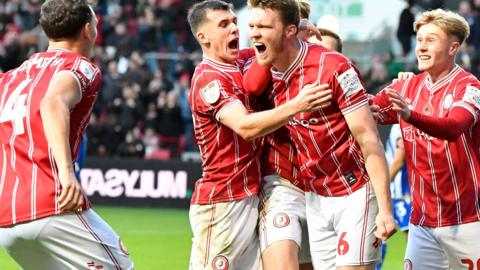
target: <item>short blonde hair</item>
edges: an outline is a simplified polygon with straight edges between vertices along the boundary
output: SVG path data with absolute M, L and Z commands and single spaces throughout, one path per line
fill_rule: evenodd
M 415 33 L 420 29 L 419 28 L 427 24 L 431 23 L 439 27 L 449 36 L 453 36 L 458 39 L 461 45 L 467 38 L 470 34 L 470 29 L 469 25 L 465 19 L 460 15 L 451 11 L 440 9 L 434 9 L 436 10 L 427 11 L 422 14 L 420 18 L 416 20 L 413 26 Z

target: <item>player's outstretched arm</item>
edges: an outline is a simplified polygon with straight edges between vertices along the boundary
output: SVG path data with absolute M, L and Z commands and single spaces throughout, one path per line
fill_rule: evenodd
M 315 111 L 329 105 L 332 97 L 332 92 L 329 88 L 328 84 L 316 85 L 306 85 L 295 98 L 284 104 L 273 109 L 254 113 L 249 113 L 241 103 L 237 103 L 227 110 L 222 113 L 220 117 L 220 122 L 233 130 L 245 140 L 252 140 L 270 133 L 284 125 L 298 113 L 305 112 Z
M 61 71 L 53 79 L 47 92 L 41 102 L 40 109 L 45 135 L 50 148 L 51 148 L 58 169 L 59 177 L 62 187 L 62 191 L 59 198 L 60 208 L 64 211 L 75 211 L 81 208 L 84 202 L 83 193 L 80 185 L 75 177 L 69 140 L 70 126 L 70 111 L 81 99 L 81 92 L 77 81 L 71 73 L 67 71 Z
M 379 208 L 379 212 L 376 219 L 377 228 L 375 232 L 375 236 L 383 240 L 387 239 L 396 232 L 396 228 L 392 212 L 391 198 L 389 185 L 390 185 L 388 174 L 387 164 L 385 159 L 383 147 L 375 123 L 367 105 L 364 105 L 353 111 L 344 115 L 351 132 L 361 149 L 365 162 L 366 168 L 371 180 L 377 200 Z
M 459 106 L 453 107 L 446 117 L 438 117 L 430 116 L 411 110 L 399 94 L 392 90 L 386 90 L 390 101 L 392 104 L 392 109 L 397 112 L 402 119 L 410 123 L 419 129 L 434 137 L 451 141 L 457 140 L 459 136 L 464 133 L 475 123 L 475 119 L 472 113 L 466 108 Z

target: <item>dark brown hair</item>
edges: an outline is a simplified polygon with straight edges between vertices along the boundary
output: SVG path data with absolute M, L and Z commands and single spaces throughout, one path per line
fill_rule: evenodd
M 207 0 L 202 2 L 194 4 L 189 10 L 187 19 L 190 26 L 191 30 L 194 35 L 197 33 L 199 27 L 206 17 L 206 13 L 208 9 L 215 10 L 233 10 L 233 6 L 230 4 L 220 0 Z
M 56 40 L 67 39 L 74 38 L 78 36 L 85 24 L 92 22 L 93 15 L 88 0 L 48 0 L 41 6 L 40 23 L 48 38 Z
M 298 2 L 295 0 L 248 0 L 249 7 L 254 8 L 259 8 L 266 9 L 268 8 L 279 12 L 282 21 L 285 26 L 294 25 L 298 27 L 300 19 L 300 11 Z

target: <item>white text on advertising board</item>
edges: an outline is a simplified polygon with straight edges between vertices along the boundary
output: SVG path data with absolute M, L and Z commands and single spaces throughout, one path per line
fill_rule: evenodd
M 82 186 L 87 196 L 91 196 L 96 193 L 103 197 L 117 197 L 124 196 L 130 198 L 177 198 L 179 199 L 186 198 L 187 192 L 187 172 L 183 171 L 159 170 L 160 171 L 146 170 L 134 170 L 130 171 L 123 169 L 109 169 L 104 172 L 100 169 L 93 169 L 85 168 L 81 170 L 80 176 Z

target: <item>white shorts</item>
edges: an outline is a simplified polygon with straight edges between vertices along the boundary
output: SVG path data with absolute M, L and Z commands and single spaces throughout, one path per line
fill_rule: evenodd
M 88 210 L 80 213 L 68 213 L 52 216 L 6 228 L 0 228 L 0 244 L 15 261 L 24 269 L 102 269 L 106 270 L 112 269 L 119 270 L 134 269 L 133 264 L 125 247 L 118 236 L 107 223 L 92 210 Z
M 306 192 L 306 208 L 308 229 L 310 238 L 310 246 L 312 257 L 312 262 L 316 270 L 334 269 L 338 266 L 353 266 L 370 264 L 380 261 L 381 241 L 374 236 L 375 227 L 375 219 L 378 212 L 378 207 L 376 198 L 369 182 L 350 195 L 338 197 L 329 197 L 323 196 L 310 192 Z
M 262 252 L 274 243 L 283 240 L 292 240 L 296 242 L 300 249 L 299 254 L 299 264 L 311 262 L 310 250 L 308 240 L 308 234 L 306 218 L 305 193 L 285 179 L 278 175 L 268 175 L 263 178 L 262 185 L 262 190 L 260 196 L 260 207 L 259 230 L 260 246 Z
M 258 204 L 259 200 L 257 196 L 251 196 L 241 200 L 231 202 L 210 204 L 211 205 L 191 205 L 189 214 L 191 227 L 193 232 L 193 239 L 190 262 L 190 270 L 208 269 L 219 270 L 235 269 L 242 270 L 261 269 L 260 253 L 258 237 L 256 230 L 258 215 Z
M 479 239 L 480 233 L 480 221 L 458 225 L 433 228 L 410 224 L 407 246 L 405 257 L 404 266 L 404 270 L 445 270 L 449 269 L 458 270 L 471 270 L 480 268 L 480 243 Z

